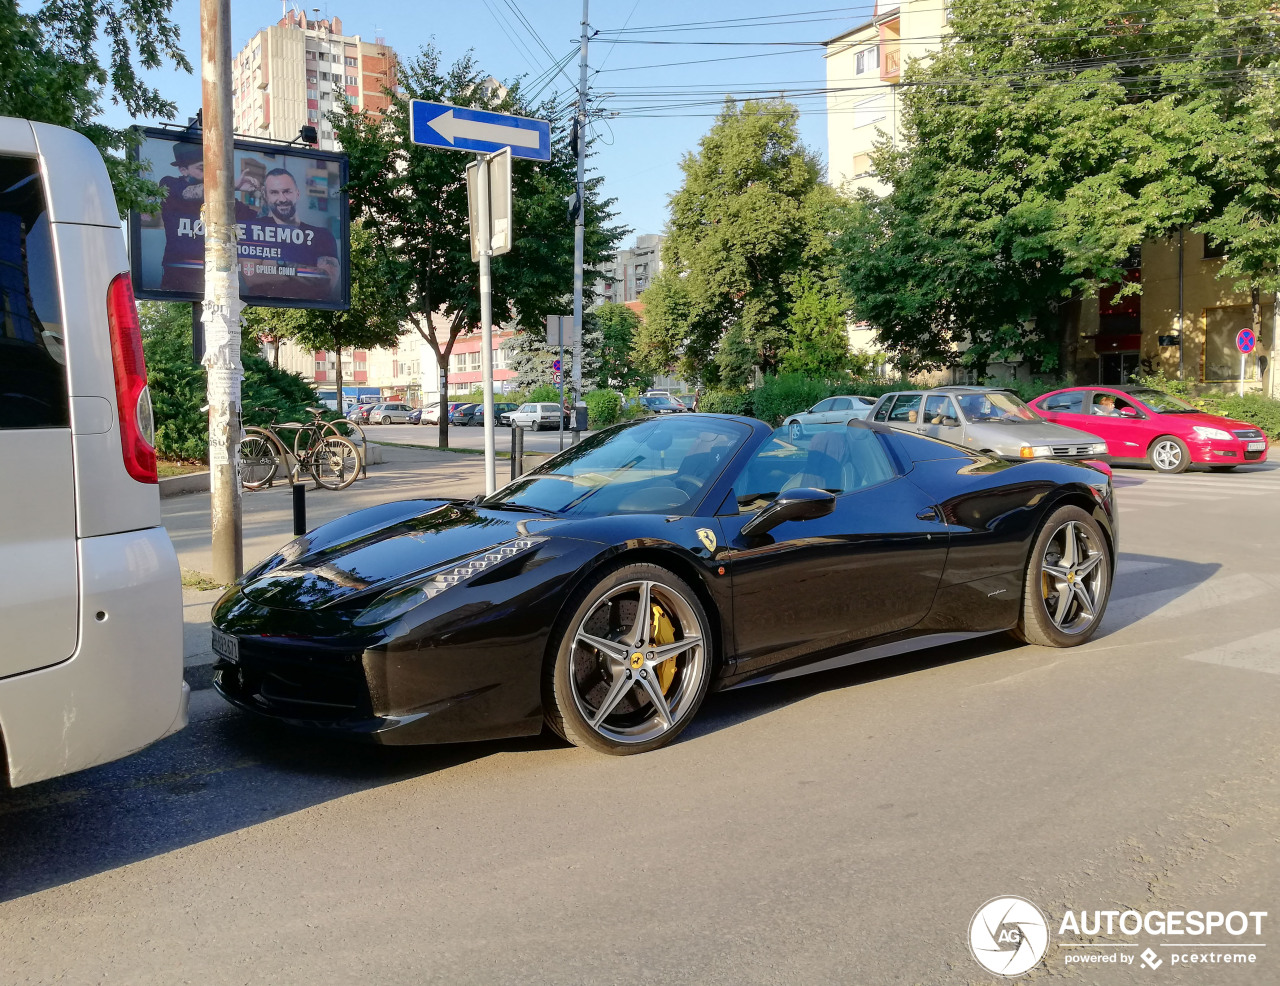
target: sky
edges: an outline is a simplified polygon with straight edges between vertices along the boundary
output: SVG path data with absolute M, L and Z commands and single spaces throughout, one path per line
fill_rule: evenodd
M 693 3 L 674 0 L 591 0 L 589 13 L 591 28 L 600 32 L 589 44 L 589 83 L 594 105 L 613 117 L 595 123 L 598 139 L 591 165 L 605 178 L 605 195 L 617 198 L 618 219 L 636 234 L 662 232 L 668 213 L 668 198 L 681 184 L 680 160 L 708 130 L 725 95 L 786 94 L 801 106 L 801 137 L 826 162 L 825 96 L 798 94 L 819 89 L 826 83 L 822 46 L 795 42 L 822 42 L 866 21 L 872 5 L 826 6 L 819 0 L 796 0 L 790 3 L 742 0 Z M 310 17 L 340 16 L 344 32 L 371 40 L 380 36 L 403 57 L 433 43 L 449 62 L 471 50 L 484 70 L 503 81 L 545 78 L 554 62 L 569 57 L 546 91 L 572 100 L 578 78 L 577 50 L 582 10 L 579 0 L 456 0 L 444 3 L 408 3 L 389 0 L 312 0 L 301 8 Z M 278 21 L 283 10 L 279 0 L 231 0 L 233 54 L 262 28 Z M 200 107 L 200 77 L 168 69 L 147 75 L 179 106 L 178 121 L 184 123 Z M 189 60 L 199 64 L 199 0 L 176 0 L 172 13 Z M 122 108 L 107 105 L 106 121 L 115 126 L 160 121 L 129 118 Z

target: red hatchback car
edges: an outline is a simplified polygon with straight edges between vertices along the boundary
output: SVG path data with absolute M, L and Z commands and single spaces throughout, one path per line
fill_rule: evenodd
M 1267 459 L 1268 443 L 1265 433 L 1249 423 L 1206 413 L 1175 397 L 1147 388 L 1119 386 L 1064 389 L 1050 393 L 1030 402 L 1048 421 L 1094 434 L 1107 441 L 1109 458 L 1113 461 L 1146 461 L 1160 473 L 1180 473 L 1192 464 L 1203 464 L 1216 471 L 1226 471 L 1246 462 L 1263 462 Z

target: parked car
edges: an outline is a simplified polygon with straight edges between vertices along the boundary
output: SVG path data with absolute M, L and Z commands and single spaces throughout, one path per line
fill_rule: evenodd
M 1063 648 L 1088 642 L 1103 619 L 1114 574 L 1114 501 L 1110 476 L 1077 462 L 1024 460 L 993 471 L 984 455 L 863 421 L 817 427 L 798 442 L 755 419 L 683 414 L 622 423 L 483 498 L 386 503 L 318 527 L 245 575 L 216 604 L 211 621 L 221 656 L 214 666 L 214 686 L 229 702 L 252 715 L 369 742 L 399 745 L 534 735 L 547 727 L 574 744 L 608 754 L 637 754 L 667 745 L 689 724 L 707 693 L 869 660 L 967 637 L 1008 631 L 1030 643 Z
M 1018 459 L 1048 457 L 1072 459 L 1097 459 L 1107 454 L 1106 446 L 1094 435 L 1046 421 L 1011 392 L 997 388 L 956 387 L 919 391 L 902 391 L 882 395 L 872 410 L 870 418 L 898 430 L 907 431 L 1004 458 Z
M 367 413 L 366 419 L 368 423 L 377 424 L 407 423 L 412 409 L 408 404 L 395 402 L 374 404 Z
M 524 403 L 510 414 L 510 424 L 538 431 L 544 428 L 559 429 L 562 420 L 566 430 L 570 424 L 568 416 L 557 403 Z
M 367 413 L 370 405 L 361 405 L 357 404 L 350 409 L 345 415 L 346 419 L 363 424 L 367 423 Z
M 69 129 L 13 118 L 0 118 L 0 368 L 0 747 L 0 787 L 25 785 L 118 759 L 182 728 L 187 722 L 189 690 L 183 679 L 183 621 L 179 562 L 161 520 L 152 407 L 129 263 L 113 190 L 102 156 L 87 138 Z
M 500 424 L 508 427 L 512 424 L 511 417 L 514 412 L 519 409 L 520 405 L 507 402 L 497 406 L 498 408 L 498 419 Z
M 421 425 L 422 417 L 425 408 L 421 407 L 413 409 L 409 414 L 407 420 L 407 424 L 417 425 Z
M 867 418 L 876 403 L 877 398 L 858 395 L 844 395 L 830 397 L 817 403 L 807 411 L 791 415 L 784 420 L 784 425 L 794 437 L 802 437 L 806 425 L 827 424 L 846 424 L 850 420 Z
M 459 426 L 473 424 L 474 412 L 479 406 L 477 403 L 461 403 L 452 408 L 449 414 L 449 421 L 451 425 Z
M 504 415 L 514 411 L 518 409 L 520 405 L 513 402 L 495 402 L 494 407 L 497 416 L 496 421 L 498 425 L 510 423 L 503 421 Z M 473 414 L 472 423 L 476 425 L 483 425 L 485 409 L 482 404 L 477 406 Z
M 1181 399 L 1152 389 L 1133 386 L 1067 388 L 1044 395 L 1031 404 L 1049 420 L 1090 433 L 1104 440 L 1112 461 L 1146 461 L 1158 472 L 1173 474 L 1184 472 L 1191 464 L 1203 464 L 1215 471 L 1228 471 L 1247 462 L 1265 462 L 1270 448 L 1266 435 L 1254 424 L 1203 412 Z
M 687 407 L 668 394 L 647 394 L 640 397 L 640 401 L 649 412 L 661 415 L 666 414 L 691 412 L 691 408 Z

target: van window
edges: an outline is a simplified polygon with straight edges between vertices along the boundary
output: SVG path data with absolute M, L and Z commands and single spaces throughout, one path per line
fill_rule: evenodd
M 38 168 L 33 160 L 0 155 L 0 429 L 69 427 L 69 406 L 58 282 L 50 227 Z

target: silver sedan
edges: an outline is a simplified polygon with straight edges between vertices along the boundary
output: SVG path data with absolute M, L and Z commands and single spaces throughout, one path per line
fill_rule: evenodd
M 820 401 L 807 411 L 788 416 L 784 422 L 792 438 L 798 439 L 805 435 L 805 425 L 834 424 L 847 424 L 849 420 L 867 418 L 876 403 L 876 398 L 857 395 L 844 395 L 830 397 Z

